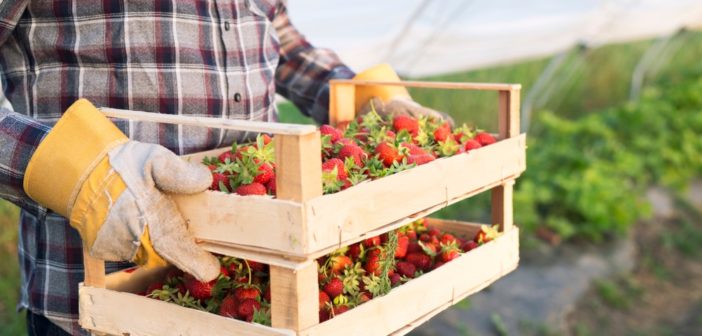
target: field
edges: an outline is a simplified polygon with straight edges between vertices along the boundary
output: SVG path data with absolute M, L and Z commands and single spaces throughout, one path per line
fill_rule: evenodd
M 563 65 L 552 80 L 554 84 L 536 103 L 528 137 L 540 138 L 544 126 L 538 123 L 540 111 L 550 111 L 556 116 L 569 119 L 578 119 L 610 107 L 625 104 L 628 100 L 632 72 L 640 58 L 653 41 L 642 41 L 631 43 L 607 46 L 595 49 L 574 49 L 565 55 Z M 17 226 L 17 209 L 9 203 L 0 202 L 0 268 L 0 323 L 0 335 L 24 335 L 24 319 L 13 311 L 18 297 L 19 279 L 16 250 Z M 419 102 L 451 113 L 458 122 L 475 123 L 489 130 L 496 130 L 496 111 L 491 110 L 496 99 L 496 95 L 481 93 L 459 96 L 456 92 L 416 91 L 412 94 Z M 537 59 L 514 64 L 456 74 L 426 78 L 422 80 L 486 82 L 514 82 L 523 84 L 523 101 L 548 64 L 550 59 Z M 675 37 L 681 47 L 673 51 L 670 60 L 661 64 L 646 83 L 653 84 L 683 75 L 696 69 L 702 71 L 702 33 L 687 32 Z M 485 220 L 489 210 L 485 208 L 485 198 L 478 197 L 458 204 L 440 212 L 441 217 L 467 220 Z M 309 119 L 303 116 L 290 104 L 281 104 L 280 109 L 282 122 L 311 123 Z M 536 239 L 526 231 L 526 246 Z M 514 220 L 519 223 L 521 214 L 517 207 Z M 587 317 L 581 318 L 589 324 Z M 608 291 L 606 283 L 603 291 Z M 583 306 L 584 311 L 591 306 Z M 603 231 L 611 229 L 604 226 Z

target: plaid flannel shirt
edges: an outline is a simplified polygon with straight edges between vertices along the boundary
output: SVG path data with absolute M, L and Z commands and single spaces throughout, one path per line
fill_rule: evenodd
M 73 334 L 82 333 L 76 322 L 78 311 L 78 284 L 83 278 L 82 249 L 79 235 L 63 218 L 39 206 L 26 196 L 22 188 L 25 167 L 35 148 L 68 106 L 82 96 L 99 106 L 172 114 L 266 121 L 276 121 L 275 91 L 291 100 L 305 113 L 319 122 L 328 121 L 328 79 L 349 78 L 354 75 L 331 51 L 313 48 L 290 23 L 284 2 L 277 0 L 178 0 L 166 1 L 58 0 L 51 1 L 1 0 L 0 5 L 0 76 L 4 93 L 15 112 L 0 108 L 0 196 L 22 207 L 20 219 L 19 254 L 22 278 L 21 301 L 18 306 L 46 316 Z M 131 139 L 163 145 L 179 155 L 219 147 L 248 135 L 237 132 L 151 123 L 115 121 Z M 114 271 L 125 267 L 128 263 L 107 263 L 107 271 Z

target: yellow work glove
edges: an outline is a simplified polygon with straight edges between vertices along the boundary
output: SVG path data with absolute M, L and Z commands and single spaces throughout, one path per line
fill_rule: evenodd
M 355 103 L 356 101 L 356 110 L 361 115 L 365 114 L 373 108 L 379 115 L 384 116 L 407 115 L 417 118 L 425 116 L 448 121 L 453 126 L 453 119 L 447 114 L 428 108 L 424 107 L 412 100 L 412 99 L 405 87 L 401 86 L 356 86 Z M 386 81 L 391 82 L 400 81 L 400 78 L 390 65 L 386 64 L 380 64 L 364 71 L 356 75 L 353 79 L 358 80 Z
M 28 164 L 23 182 L 26 193 L 35 201 L 68 218 L 71 225 L 78 230 L 91 256 L 110 261 L 130 260 L 145 266 L 166 265 L 164 259 L 202 281 L 213 280 L 219 274 L 219 264 L 216 258 L 197 246 L 175 204 L 164 192 L 189 194 L 206 190 L 211 184 L 211 174 L 205 166 L 184 161 L 167 149 L 159 145 L 131 141 L 110 121 L 87 100 L 80 99 L 71 106 L 39 145 Z

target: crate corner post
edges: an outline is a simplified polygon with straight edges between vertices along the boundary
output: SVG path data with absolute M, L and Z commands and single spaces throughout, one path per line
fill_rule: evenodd
M 271 291 L 271 311 L 272 327 L 277 328 L 290 329 L 296 332 L 315 326 L 319 323 L 319 305 L 317 265 L 316 261 L 312 260 L 302 264 L 296 269 L 272 265 L 270 267 Z

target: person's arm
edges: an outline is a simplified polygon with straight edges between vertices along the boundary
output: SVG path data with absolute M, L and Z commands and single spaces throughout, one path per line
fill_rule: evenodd
M 312 117 L 317 123 L 329 123 L 328 111 L 329 99 L 329 79 L 349 79 L 354 77 L 355 73 L 345 65 L 333 51 L 327 49 L 315 48 L 305 38 L 291 23 L 289 19 L 287 9 L 283 1 L 279 1 L 273 24 L 278 34 L 280 42 L 280 61 L 276 73 L 276 84 L 277 92 L 291 101 L 306 115 Z
M 22 186 L 25 172 L 28 163 L 37 146 L 48 132 L 50 128 L 38 122 L 31 118 L 4 108 L 0 108 L 0 198 L 10 201 L 26 210 L 36 214 L 44 209 L 26 195 Z M 25 0 L 5 0 L 0 2 L 0 47 L 4 44 L 12 33 L 29 1 Z

